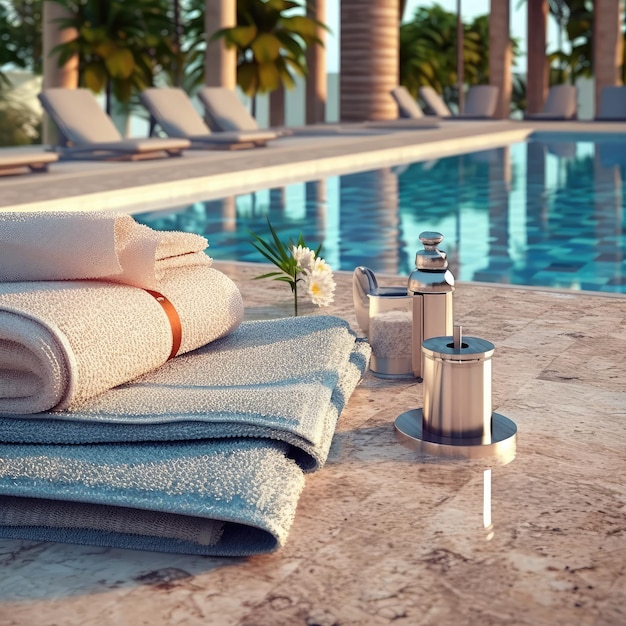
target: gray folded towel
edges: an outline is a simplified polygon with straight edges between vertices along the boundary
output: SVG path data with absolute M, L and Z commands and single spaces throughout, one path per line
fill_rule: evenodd
M 369 344 L 357 340 L 346 322 L 330 315 L 244 323 L 233 334 L 168 362 L 161 368 L 66 411 L 19 416 L 0 416 L 0 484 L 0 536 L 212 555 L 245 555 L 274 550 L 285 542 L 305 480 L 302 472 L 320 468 L 326 460 L 338 417 L 366 368 L 370 352 Z

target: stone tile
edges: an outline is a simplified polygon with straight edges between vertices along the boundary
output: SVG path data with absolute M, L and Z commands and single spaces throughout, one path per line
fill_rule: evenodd
M 455 316 L 469 334 L 494 342 L 492 393 L 493 409 L 513 420 L 518 426 L 517 457 L 507 465 L 439 459 L 419 454 L 399 444 L 392 424 L 399 413 L 422 406 L 423 384 L 413 380 L 388 381 L 367 373 L 342 413 L 326 467 L 308 477 L 286 547 L 273 554 L 247 559 L 214 559 L 0 539 L 0 626 L 142 624 L 212 624 L 240 626 L 406 624 L 546 625 L 563 624 L 618 626 L 626 622 L 624 576 L 624 530 L 626 526 L 626 388 L 626 298 L 522 288 L 459 284 L 455 293 Z M 289 291 L 285 285 L 252 279 L 266 268 L 252 264 L 216 263 L 242 290 L 248 320 L 291 314 Z M 352 303 L 351 272 L 337 272 L 337 300 L 329 309 L 306 308 L 306 314 L 334 314 L 346 318 L 358 334 Z M 31 177 L 14 178 L 9 187 L 27 189 Z M 380 276 L 382 284 L 400 284 L 406 277 Z M 224 155 L 226 165 L 240 158 Z

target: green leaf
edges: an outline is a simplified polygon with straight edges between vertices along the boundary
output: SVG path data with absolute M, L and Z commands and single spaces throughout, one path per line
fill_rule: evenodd
M 266 62 L 258 65 L 258 78 L 259 80 L 258 91 L 262 93 L 277 90 L 281 85 L 281 75 L 278 68 L 274 62 Z
M 228 29 L 224 29 L 226 33 L 226 39 L 240 48 L 244 49 L 249 47 L 255 39 L 257 35 L 257 26 L 253 24 L 248 26 L 239 26 Z
M 317 33 L 318 24 L 313 19 L 299 15 L 293 15 L 295 16 L 283 17 L 281 20 L 282 24 L 286 26 L 290 31 L 302 37 L 303 39 L 318 40 Z
M 125 48 L 120 48 L 115 51 L 105 60 L 106 66 L 112 78 L 128 79 L 132 75 L 135 65 L 134 58 L 131 51 Z
M 107 73 L 102 62 L 94 62 L 86 65 L 83 71 L 83 83 L 87 88 L 96 93 L 100 93 L 106 87 L 107 79 Z
M 270 33 L 262 33 L 250 44 L 256 60 L 261 64 L 266 64 L 275 61 L 280 55 L 281 44 L 278 38 L 274 35 Z
M 270 277 L 279 276 L 284 275 L 280 272 L 272 272 L 254 277 L 254 280 L 267 278 Z
M 251 97 L 255 95 L 259 89 L 258 67 L 256 63 L 244 62 L 237 67 L 237 81 L 239 86 L 247 95 Z

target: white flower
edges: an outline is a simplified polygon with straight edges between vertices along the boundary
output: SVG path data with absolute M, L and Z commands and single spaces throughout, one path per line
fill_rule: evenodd
M 305 274 L 303 281 L 307 293 L 313 303 L 319 306 L 328 306 L 334 299 L 335 282 L 333 279 L 332 272 L 325 270 L 314 270 Z
M 312 271 L 314 272 L 318 271 L 320 272 L 324 272 L 328 273 L 332 275 L 332 270 L 330 266 L 324 259 L 320 257 L 315 257 L 314 263 Z
M 315 255 L 314 251 L 307 247 L 305 247 L 298 245 L 300 246 L 292 246 L 291 253 L 301 271 L 309 272 L 313 270 L 315 261 Z

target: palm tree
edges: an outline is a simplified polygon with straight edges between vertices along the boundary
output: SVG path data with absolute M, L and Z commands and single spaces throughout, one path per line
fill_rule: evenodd
M 111 114 L 111 94 L 120 102 L 128 103 L 135 90 L 140 91 L 153 84 L 154 75 L 164 67 L 170 68 L 177 57 L 178 52 L 174 43 L 170 0 L 51 0 L 63 5 L 72 16 L 58 20 L 60 28 L 75 28 L 78 34 L 74 40 L 57 46 L 53 51 L 61 64 L 76 53 L 79 58 L 79 80 L 81 85 L 87 87 L 96 93 L 106 91 L 106 111 Z
M 585 0 L 548 0 L 550 15 L 556 20 L 558 28 L 557 50 L 548 56 L 550 63 L 550 84 L 558 84 L 568 82 L 574 84 L 579 76 L 592 76 L 593 17 L 593 11 Z M 566 36 L 571 48 L 569 53 L 563 50 L 564 36 Z
M 272 92 L 282 87 L 294 88 L 296 76 L 306 76 L 306 47 L 310 45 L 324 45 L 315 33 L 318 26 L 326 27 L 316 20 L 296 12 L 304 10 L 304 4 L 289 0 L 237 0 L 237 26 L 219 30 L 210 37 L 214 39 L 223 38 L 228 46 L 234 46 L 237 51 L 238 60 L 237 69 L 237 83 L 244 92 L 252 98 L 254 115 L 255 100 L 258 93 Z
M 41 74 L 42 69 L 42 38 L 41 34 L 42 0 L 0 0 L 0 67 L 9 64 Z
M 412 20 L 400 26 L 400 83 L 416 96 L 421 85 L 429 85 L 442 94 L 448 102 L 458 102 L 457 73 L 457 15 L 448 11 L 436 4 L 430 7 L 417 7 Z M 483 59 L 483 50 L 479 35 L 465 25 L 463 41 L 463 66 L 465 82 L 472 84 L 477 83 L 477 75 L 475 69 Z
M 0 145 L 7 146 L 29 144 L 39 140 L 41 120 L 32 108 L 11 95 L 10 89 L 12 85 L 7 75 L 1 71 L 4 66 L 11 66 L 41 74 L 42 63 L 41 16 L 42 0 L 0 0 Z

